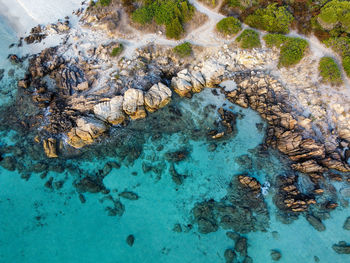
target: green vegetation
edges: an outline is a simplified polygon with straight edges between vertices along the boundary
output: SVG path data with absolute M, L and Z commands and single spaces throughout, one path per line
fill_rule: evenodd
M 237 37 L 236 41 L 240 43 L 240 47 L 243 48 L 248 48 L 248 49 L 261 47 L 261 44 L 259 34 L 257 31 L 250 29 L 246 29 Z
M 245 19 L 245 23 L 252 27 L 253 27 L 273 33 L 289 33 L 289 27 L 294 18 L 293 18 L 292 14 L 287 11 L 286 7 L 283 6 L 278 8 L 277 4 L 272 4 L 264 8 L 259 9 L 254 12 L 254 14 L 250 15 Z
M 184 43 L 177 46 L 173 48 L 174 53 L 183 58 L 184 57 L 190 56 L 192 53 L 192 45 L 188 42 L 184 42 Z
M 119 56 L 122 52 L 124 49 L 124 47 L 120 42 L 117 47 L 114 47 L 110 55 L 113 57 Z
M 321 8 L 321 12 L 318 16 L 318 20 L 321 26 L 326 30 L 332 30 L 336 29 L 336 31 L 343 31 L 349 33 L 350 33 L 350 2 L 346 1 L 345 1 L 334 0 L 329 2 Z
M 98 0 L 97 3 L 99 5 L 105 6 L 109 6 L 112 0 Z
M 322 57 L 319 64 L 319 69 L 320 75 L 325 83 L 329 83 L 333 85 L 338 85 L 342 83 L 341 73 L 339 68 L 337 64 L 332 57 Z
M 342 64 L 345 72 L 348 77 L 350 77 L 350 56 L 344 56 L 342 60 Z
M 292 66 L 298 63 L 303 58 L 305 50 L 308 46 L 308 42 L 301 38 L 289 37 L 279 34 L 268 34 L 263 37 L 265 42 L 268 47 L 276 47 L 280 49 L 279 66 L 284 67 Z
M 179 39 L 184 31 L 184 24 L 192 19 L 193 15 L 195 11 L 194 7 L 186 0 L 156 0 L 154 1 L 145 1 L 144 5 L 137 9 L 132 13 L 132 20 L 137 23 L 144 25 L 148 24 L 154 21 L 159 25 L 165 25 L 166 29 L 166 36 L 169 38 Z
M 238 33 L 241 29 L 241 22 L 236 18 L 232 17 L 228 17 L 223 19 L 217 23 L 216 27 L 218 31 L 219 32 L 226 35 L 234 35 Z

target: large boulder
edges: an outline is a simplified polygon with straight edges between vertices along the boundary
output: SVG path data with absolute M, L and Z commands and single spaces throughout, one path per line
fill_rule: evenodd
M 191 93 L 192 88 L 192 84 L 184 79 L 177 77 L 173 77 L 171 83 L 171 85 L 174 90 L 179 96 L 184 97 L 189 96 Z
M 43 146 L 45 153 L 46 154 L 48 158 L 56 158 L 58 157 L 56 149 L 56 140 L 52 138 L 50 138 L 48 139 L 43 141 Z
M 146 117 L 146 113 L 144 105 L 144 94 L 142 90 L 134 89 L 129 89 L 124 93 L 123 109 L 130 117 L 132 120 L 141 119 Z
M 153 112 L 167 105 L 171 100 L 172 93 L 170 89 L 162 83 L 159 83 L 152 86 L 145 95 L 145 104 L 146 108 L 149 112 Z
M 77 120 L 76 125 L 77 123 L 77 127 L 73 128 L 69 133 L 68 131 L 68 138 L 67 143 L 73 147 L 78 149 L 93 143 L 95 139 L 102 135 L 107 129 L 106 125 L 103 122 L 96 119 L 91 118 L 87 117 L 82 117 Z
M 124 99 L 123 96 L 116 96 L 111 99 L 111 100 L 103 102 L 100 103 L 94 106 L 94 113 L 96 117 L 100 119 L 113 125 L 117 125 L 122 123 L 125 119 L 125 115 L 123 109 L 123 103 Z

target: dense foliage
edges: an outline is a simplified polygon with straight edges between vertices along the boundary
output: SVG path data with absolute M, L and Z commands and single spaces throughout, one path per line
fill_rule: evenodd
M 259 34 L 257 31 L 250 29 L 246 29 L 237 37 L 236 41 L 239 42 L 241 48 L 248 48 L 248 49 L 261 47 L 261 44 Z
M 186 0 L 157 0 L 153 1 L 145 1 L 144 5 L 137 9 L 132 13 L 132 17 L 133 21 L 142 25 L 145 25 L 154 21 L 159 25 L 165 25 L 166 29 L 166 36 L 169 38 L 179 39 L 184 31 L 184 24 L 192 19 L 195 10 L 193 6 Z
M 98 4 L 104 6 L 109 6 L 112 0 L 98 0 L 97 3 Z
M 226 35 L 234 35 L 238 33 L 241 29 L 241 22 L 236 18 L 232 17 L 228 17 L 223 19 L 217 23 L 216 27 L 218 31 L 219 32 Z
M 250 15 L 245 19 L 245 23 L 252 27 L 253 27 L 273 33 L 289 33 L 289 27 L 294 18 L 290 12 L 284 6 L 278 7 L 277 4 L 272 4 L 264 8 L 257 9 L 254 13 Z
M 122 52 L 124 50 L 124 46 L 120 43 L 117 47 L 114 47 L 110 55 L 113 57 L 119 56 Z
M 342 83 L 341 73 L 339 68 L 337 64 L 332 57 L 322 57 L 319 64 L 319 69 L 320 75 L 325 83 L 329 83 L 333 85 L 338 85 Z
M 328 3 L 324 6 L 323 6 L 319 15 L 318 16 L 318 21 L 323 28 L 327 30 L 332 30 L 338 27 L 338 30 L 350 33 L 350 2 L 346 1 L 333 0 Z
M 345 72 L 348 77 L 350 77 L 350 55 L 348 56 L 344 56 L 342 60 L 342 64 Z
M 184 42 L 184 43 L 177 46 L 173 48 L 174 53 L 183 58 L 183 57 L 190 56 L 192 53 L 192 45 L 188 42 Z
M 268 34 L 263 37 L 265 42 L 268 47 L 275 47 L 280 48 L 279 66 L 286 67 L 294 65 L 298 63 L 303 58 L 305 50 L 308 46 L 308 42 L 302 38 L 292 37 L 288 37 L 284 35 L 278 34 Z

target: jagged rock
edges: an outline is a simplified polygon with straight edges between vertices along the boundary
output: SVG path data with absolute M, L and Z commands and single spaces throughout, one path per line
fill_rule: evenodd
M 46 140 L 43 140 L 43 147 L 46 155 L 50 158 L 56 158 L 58 157 L 56 147 L 56 140 L 52 138 L 50 138 Z
M 190 96 L 192 88 L 192 84 L 185 80 L 177 77 L 173 77 L 171 83 L 171 85 L 174 90 L 179 96 L 183 97 Z
M 142 90 L 134 89 L 129 89 L 124 93 L 123 109 L 130 117 L 133 120 L 145 118 L 146 116 L 146 112 L 144 106 L 144 95 Z
M 214 61 L 210 60 L 212 61 L 207 61 L 203 66 L 200 71 L 204 78 L 207 87 L 213 87 L 223 81 L 223 75 L 225 74 L 225 70 L 226 70 L 225 66 L 220 64 L 215 61 Z
M 350 230 L 350 217 L 348 217 L 345 221 L 343 227 L 345 230 Z
M 335 252 L 339 254 L 350 254 L 350 244 L 348 244 L 344 241 L 340 241 L 340 242 L 337 243 L 339 244 L 334 244 L 332 247 Z
M 123 109 L 123 96 L 116 96 L 111 99 L 111 100 L 103 102 L 100 103 L 94 106 L 94 113 L 96 117 L 106 122 L 108 122 L 113 125 L 118 125 L 124 122 L 125 118 L 125 115 Z
M 159 83 L 154 85 L 149 89 L 145 95 L 145 104 L 146 108 L 149 112 L 153 112 L 165 106 L 170 102 L 172 94 L 171 90 L 168 87 L 161 83 Z
M 93 143 L 95 139 L 102 135 L 107 129 L 107 128 L 104 123 L 98 120 L 87 117 L 82 117 L 77 120 L 76 125 L 77 123 L 77 127 L 73 128 L 69 133 L 68 131 L 68 138 L 67 143 L 73 147 L 77 149 Z
M 244 186 L 249 188 L 254 192 L 260 192 L 261 186 L 261 185 L 255 178 L 247 176 L 241 175 L 238 178 L 240 183 Z
M 326 229 L 326 228 L 320 219 L 312 215 L 307 215 L 306 218 L 307 220 L 316 230 L 322 232 L 320 231 L 325 231 Z
M 326 169 L 318 164 L 315 160 L 309 160 L 304 162 L 295 164 L 292 165 L 292 168 L 298 171 L 305 173 L 321 173 L 325 171 Z

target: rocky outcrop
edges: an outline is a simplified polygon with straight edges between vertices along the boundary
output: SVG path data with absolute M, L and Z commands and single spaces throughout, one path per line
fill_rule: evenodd
M 247 176 L 242 175 L 238 176 L 239 183 L 243 186 L 248 188 L 252 191 L 256 193 L 259 193 L 261 189 L 261 185 L 260 184 L 255 178 Z
M 102 135 L 107 129 L 106 125 L 102 122 L 92 118 L 86 117 L 82 117 L 77 120 L 76 124 L 77 126 L 70 131 L 67 135 L 68 135 L 67 143 L 73 147 L 78 149 L 93 143 L 95 139 Z
M 183 70 L 177 73 L 177 77 L 173 77 L 171 83 L 171 85 L 175 92 L 182 97 L 191 96 L 192 93 L 197 93 L 201 91 L 206 85 L 205 79 L 200 71 L 197 71 L 189 72 L 188 68 Z
M 335 252 L 339 254 L 350 254 L 350 244 L 348 244 L 344 241 L 340 241 L 340 242 L 337 243 L 339 244 L 334 244 L 332 247 Z
M 43 147 L 46 155 L 50 158 L 56 158 L 58 157 L 56 147 L 56 140 L 52 138 L 50 138 L 46 140 L 43 140 Z
M 129 115 L 132 120 L 134 120 L 141 119 L 146 117 L 146 113 L 144 105 L 144 94 L 142 90 L 134 89 L 129 89 L 124 93 L 123 109 L 125 113 Z
M 154 85 L 146 92 L 144 100 L 147 111 L 151 112 L 151 113 L 167 105 L 171 100 L 172 93 L 170 89 L 165 85 L 161 83 L 159 83 Z
M 100 103 L 94 106 L 94 113 L 96 117 L 100 119 L 113 125 L 118 125 L 124 122 L 126 116 L 123 110 L 123 103 L 124 99 L 123 96 L 116 96 L 111 99 L 107 101 L 103 102 Z

